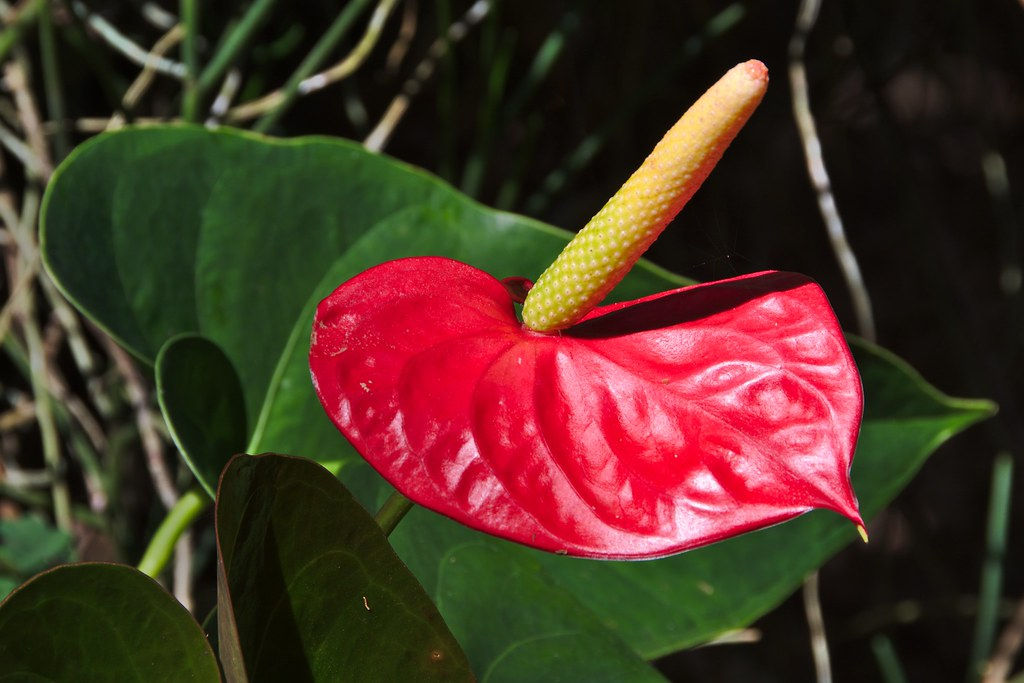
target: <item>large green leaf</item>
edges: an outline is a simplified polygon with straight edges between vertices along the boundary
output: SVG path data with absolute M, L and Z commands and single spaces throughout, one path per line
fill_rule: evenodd
M 0 679 L 43 681 L 175 681 L 218 682 L 220 678 L 217 661 L 200 627 L 182 606 L 153 580 L 129 566 L 106 564 L 64 565 L 36 576 L 11 594 L 0 606 Z
M 230 680 L 280 680 L 355 681 L 380 680 L 454 681 L 471 679 L 468 662 L 425 592 L 392 550 L 379 526 L 328 471 L 313 461 L 268 453 L 262 456 L 236 456 L 225 468 L 218 491 L 216 520 L 221 581 L 218 591 L 219 636 L 222 647 L 229 638 L 229 654 L 222 648 L 222 660 Z
M 248 450 L 302 453 L 331 466 L 365 506 L 380 505 L 390 490 L 333 429 L 312 393 L 306 360 L 312 308 L 337 284 L 372 264 L 406 255 L 434 254 L 455 257 L 501 277 L 519 275 L 535 278 L 562 248 L 569 234 L 527 219 L 486 209 L 428 175 L 339 140 L 270 141 L 235 132 L 208 133 L 191 127 L 123 131 L 82 145 L 57 172 L 45 199 L 43 246 L 47 266 L 71 300 L 147 361 L 170 335 L 195 330 L 219 345 L 238 371 L 250 425 Z M 790 523 L 669 559 L 639 563 L 586 561 L 547 555 L 487 537 L 417 508 L 390 538 L 398 551 L 434 598 L 454 633 L 459 634 L 478 675 L 486 674 L 494 654 L 519 642 L 515 629 L 477 631 L 475 611 L 481 603 L 529 624 L 536 587 L 544 584 L 573 597 L 582 608 L 567 610 L 565 618 L 587 634 L 594 619 L 644 657 L 655 657 L 749 622 L 779 602 L 813 569 L 856 534 L 827 511 L 812 513 Z M 853 474 L 860 500 L 868 514 L 886 504 L 940 442 L 992 411 L 989 403 L 946 400 L 897 359 L 873 346 L 855 344 L 864 378 L 867 412 Z M 443 560 L 467 542 L 497 554 L 523 571 L 496 578 L 482 560 L 462 575 L 463 597 L 443 599 Z M 678 286 L 682 279 L 644 263 L 614 293 L 620 299 Z M 615 648 L 599 648 L 590 655 L 595 664 Z

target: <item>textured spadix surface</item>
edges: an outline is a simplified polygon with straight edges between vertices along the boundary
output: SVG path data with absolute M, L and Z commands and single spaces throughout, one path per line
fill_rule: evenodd
M 523 319 L 527 327 L 540 331 L 563 329 L 580 320 L 615 287 L 699 188 L 760 102 L 768 85 L 768 70 L 759 60 L 749 60 L 732 68 L 706 91 L 667 132 L 640 166 L 604 206 L 573 239 L 554 262 L 539 278 L 524 302 Z
M 319 305 L 313 327 L 310 364 L 318 396 L 335 424 L 382 476 L 415 501 L 480 530 L 551 551 L 605 558 L 640 558 L 669 554 L 793 517 L 814 507 L 829 508 L 861 523 L 848 475 L 863 406 L 859 377 L 833 313 L 818 285 L 797 274 L 768 272 L 673 291 L 593 310 L 583 321 L 559 335 L 535 333 L 518 322 L 510 296 L 499 281 L 472 266 L 442 258 L 413 258 L 384 263 L 347 281 Z

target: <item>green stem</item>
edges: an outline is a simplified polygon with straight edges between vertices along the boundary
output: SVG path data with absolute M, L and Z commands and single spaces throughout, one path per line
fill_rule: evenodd
M 198 121 L 199 101 L 199 93 L 197 85 L 198 63 L 197 41 L 198 31 L 198 0 L 180 0 L 180 19 L 185 29 L 185 34 L 182 45 L 182 55 L 186 70 L 182 106 L 182 116 L 186 121 L 193 122 Z
M 403 495 L 397 491 L 394 491 L 381 507 L 375 516 L 375 520 L 384 532 L 385 536 L 389 536 L 408 512 L 412 509 L 414 503 Z
M 181 536 L 207 507 L 211 501 L 202 489 L 192 489 L 181 496 L 158 527 L 137 567 L 139 571 L 154 578 L 160 574 L 170 560 L 175 545 Z
M 890 638 L 883 634 L 878 634 L 871 639 L 871 647 L 882 676 L 883 683 L 908 683 L 903 668 Z
M 365 7 L 369 5 L 370 0 L 354 0 L 348 3 L 324 34 L 307 55 L 282 89 L 283 99 L 254 125 L 253 130 L 263 133 L 268 131 L 291 105 L 297 95 L 300 83 L 315 72 L 327 59 L 339 42 L 344 38 L 352 24 Z
M 268 17 L 276 0 L 255 0 L 240 21 L 232 29 L 221 46 L 203 69 L 198 78 L 197 87 L 199 97 L 210 91 L 220 80 Z

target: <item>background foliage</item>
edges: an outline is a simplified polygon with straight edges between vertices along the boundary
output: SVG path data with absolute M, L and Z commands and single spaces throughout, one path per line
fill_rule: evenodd
M 1006 546 L 1004 601 L 978 601 L 993 457 L 1022 450 L 1021 193 L 1024 99 L 1024 6 L 1007 0 L 978 3 L 896 3 L 884 14 L 857 1 L 825 3 L 805 51 L 812 103 L 835 195 L 874 306 L 879 341 L 905 358 L 945 393 L 994 398 L 1001 415 L 940 449 L 899 500 L 871 524 L 872 543 L 844 551 L 822 570 L 822 594 L 837 679 L 873 678 L 893 650 L 910 678 L 942 678 L 967 666 L 979 610 L 995 604 L 994 626 L 1010 615 L 1022 591 L 1020 542 Z M 796 7 L 739 3 L 498 2 L 435 62 L 433 75 L 405 86 L 437 38 L 477 2 L 399 3 L 366 61 L 350 78 L 295 100 L 277 116 L 254 119 L 256 127 L 280 136 L 314 133 L 362 140 L 374 130 L 396 95 L 415 92 L 385 145 L 387 153 L 436 173 L 484 203 L 570 228 L 584 223 L 688 102 L 731 64 L 753 56 L 766 61 L 774 80 L 762 107 L 704 188 L 649 254 L 655 262 L 699 280 L 770 268 L 801 271 L 820 281 L 848 329 L 856 322 L 808 183 L 785 77 Z M 188 484 L 155 412 L 154 378 L 72 313 L 43 278 L 30 287 L 24 273 L 39 272 L 31 237 L 41 189 L 54 165 L 74 146 L 109 124 L 113 112 L 130 121 L 165 120 L 194 112 L 204 121 L 227 71 L 200 94 L 183 97 L 181 79 L 158 75 L 133 103 L 122 99 L 140 70 L 111 45 L 110 26 L 148 51 L 170 27 L 153 8 L 178 13 L 173 3 L 111 2 L 23 2 L 9 9 L 0 47 L 5 61 L 3 207 L 7 301 L 3 311 L 3 503 L 3 547 L 10 548 L 22 530 L 40 526 L 26 511 L 51 515 L 64 532 L 42 525 L 35 548 L 54 551 L 6 571 L 16 582 L 73 551 L 76 558 L 137 562 L 168 501 Z M 759 623 L 760 642 L 685 652 L 660 664 L 672 676 L 723 680 L 808 678 L 812 673 L 802 606 L 796 598 Z M 285 83 L 339 12 L 339 2 L 258 3 L 272 8 L 237 55 L 239 86 L 232 102 L 246 102 Z M 170 587 L 202 616 L 214 597 L 211 520 L 203 519 Z M 203 64 L 250 4 L 201 7 L 198 39 L 190 43 Z M 335 62 L 358 42 L 371 2 L 351 2 L 346 10 L 363 17 L 323 64 Z M 46 469 L 66 473 L 71 511 L 52 510 Z M 1006 519 L 1011 539 L 1020 537 L 1021 505 Z M 36 397 L 49 391 L 55 397 L 52 420 Z M 189 52 L 176 44 L 166 55 L 180 66 Z M 487 552 L 474 552 L 466 560 L 487 567 Z M 16 295 L 32 290 L 35 306 Z

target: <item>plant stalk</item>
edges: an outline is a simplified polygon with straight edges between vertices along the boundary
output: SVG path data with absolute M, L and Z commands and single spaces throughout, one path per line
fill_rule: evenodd
M 167 514 L 150 541 L 137 567 L 139 571 L 155 579 L 168 564 L 177 541 L 196 519 L 210 504 L 210 498 L 200 489 L 196 488 L 188 491 L 181 496 Z
M 248 44 L 257 30 L 264 24 L 276 0 L 255 0 L 249 7 L 245 14 L 239 22 L 230 32 L 222 45 L 211 58 L 198 77 L 197 88 L 199 97 L 210 91 L 217 84 L 237 58 L 240 53 Z
M 375 516 L 375 520 L 384 532 L 385 536 L 389 536 L 408 512 L 412 509 L 414 503 L 396 490 L 390 496 L 381 507 Z

